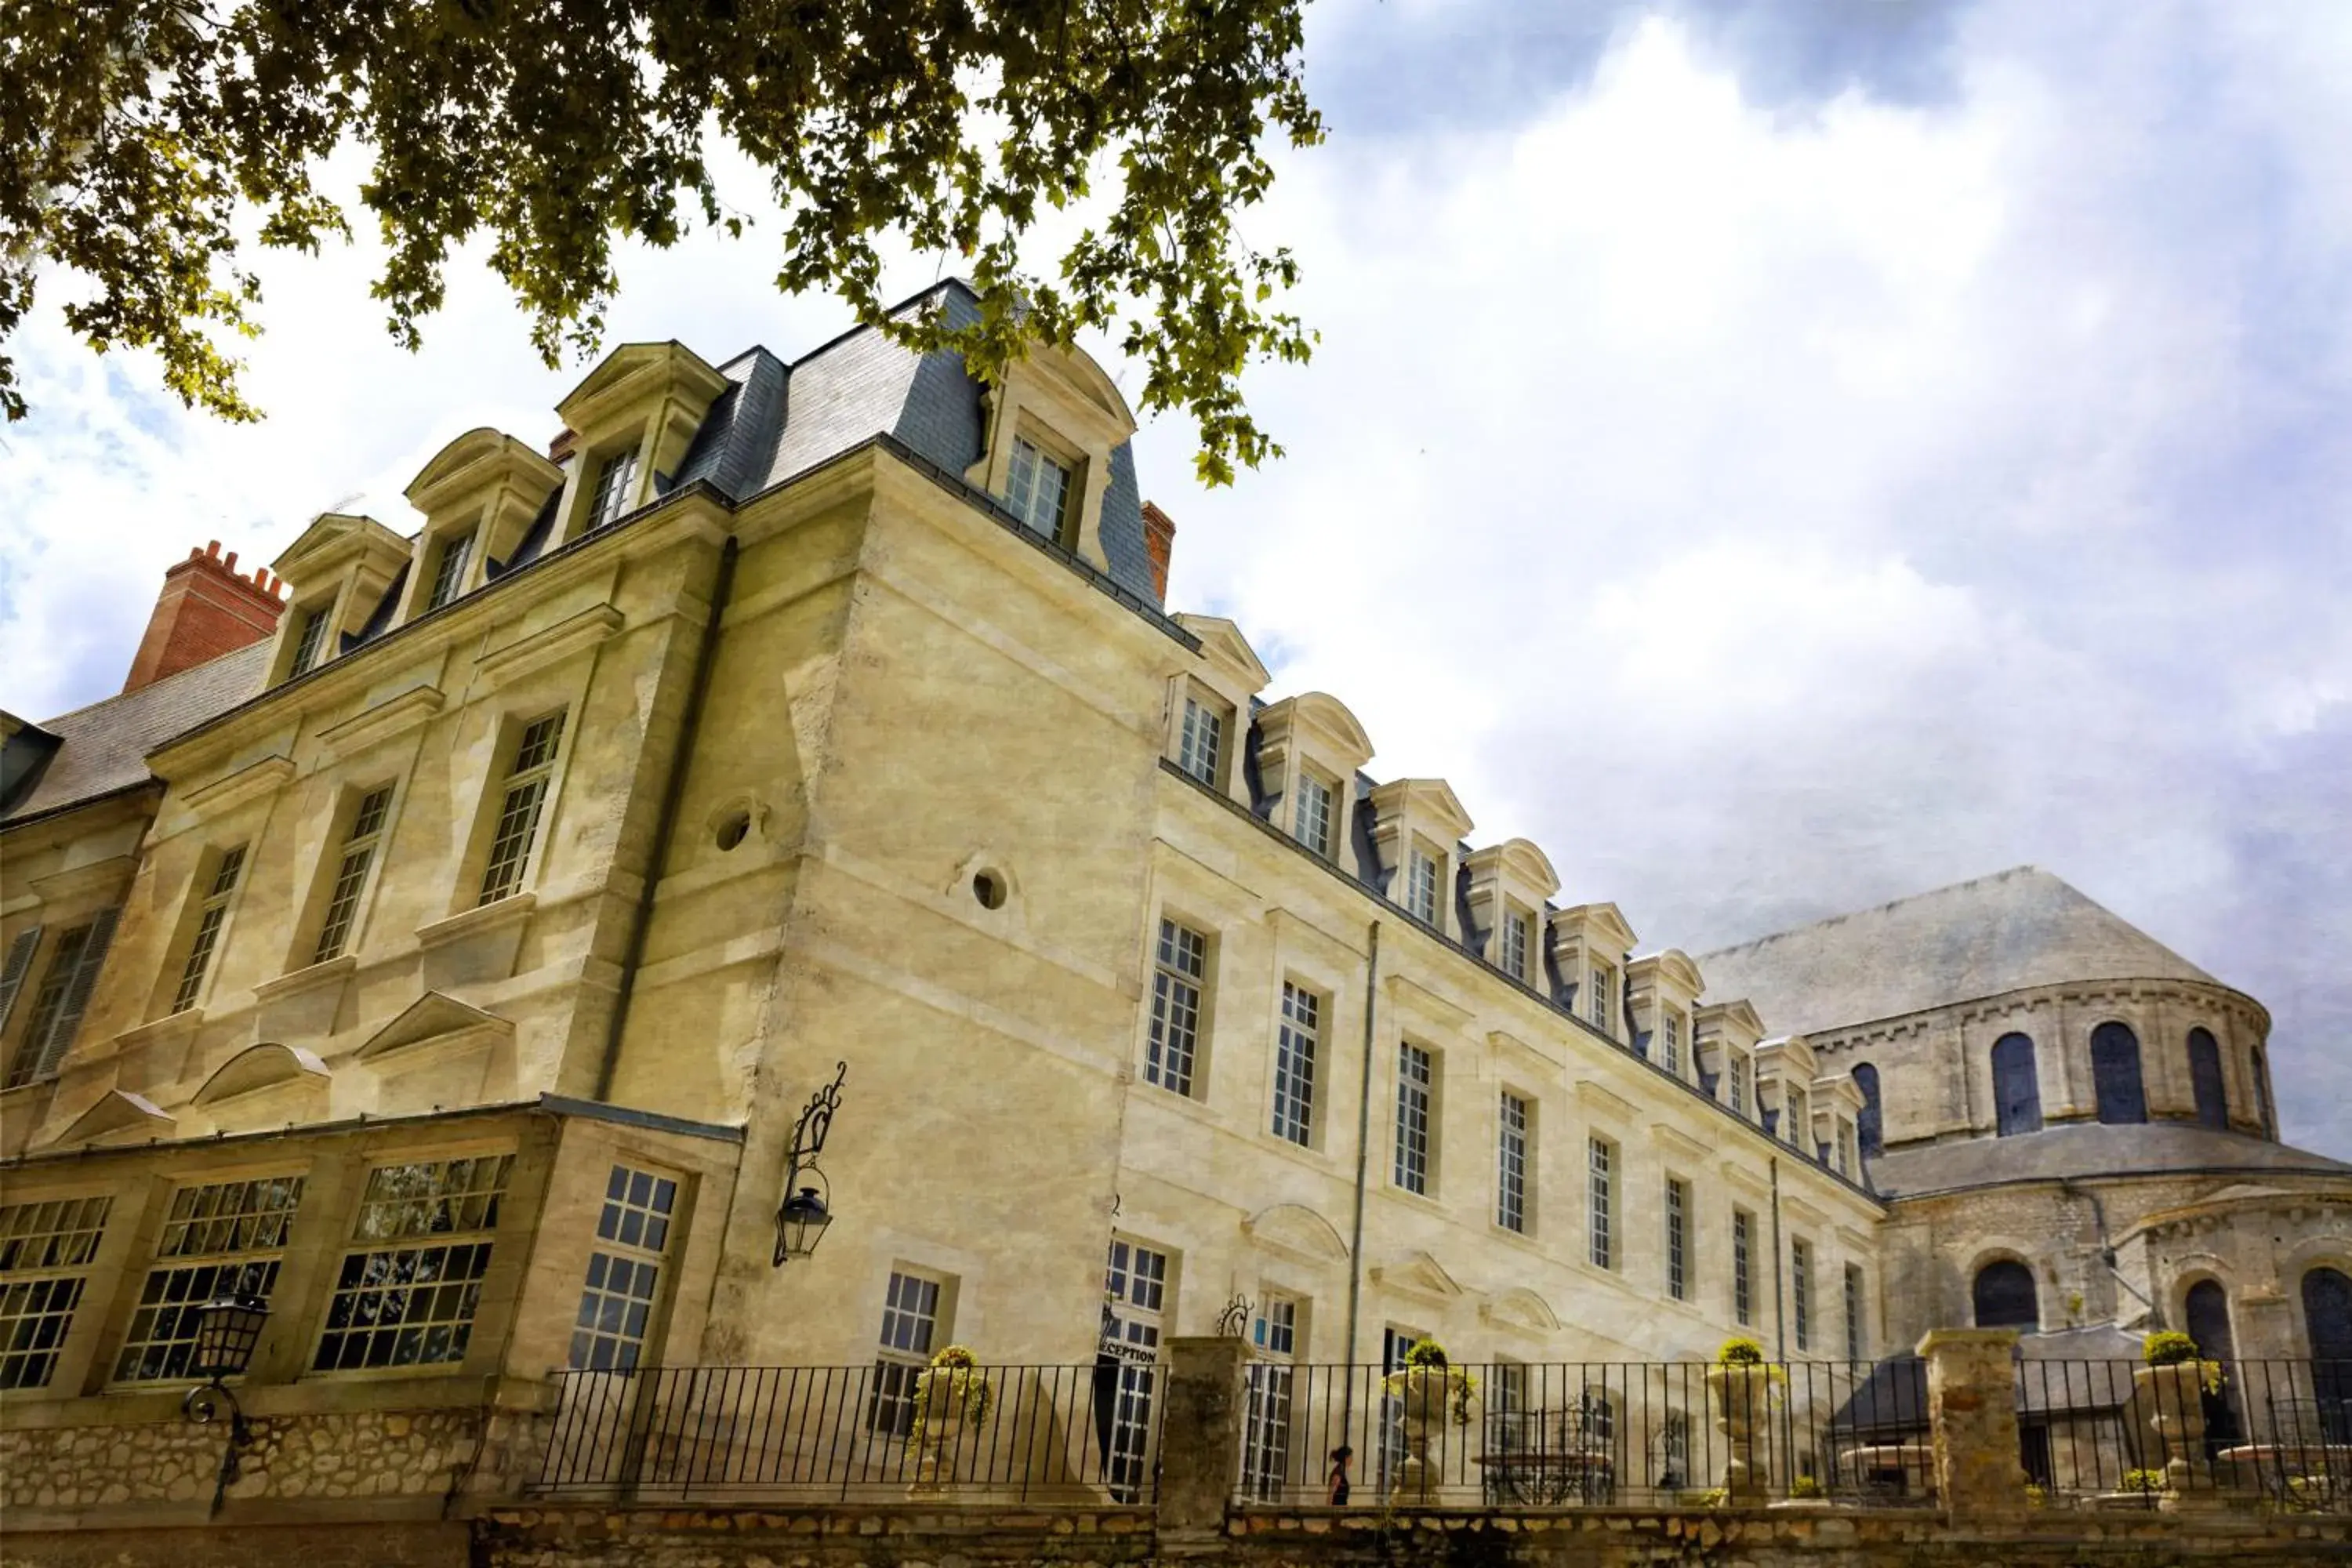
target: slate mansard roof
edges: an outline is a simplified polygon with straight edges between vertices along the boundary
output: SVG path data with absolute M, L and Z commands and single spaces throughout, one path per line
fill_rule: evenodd
M 704 481 L 731 502 L 740 503 L 878 437 L 890 439 L 955 482 L 982 454 L 986 437 L 982 384 L 953 353 L 915 354 L 861 325 L 790 363 L 756 346 L 717 366 L 731 384 L 713 402 L 675 474 L 655 476 L 655 500 Z M 170 678 L 41 723 L 23 744 L 48 750 L 21 797 L 0 808 L 0 823 L 16 822 L 149 783 L 146 752 L 261 694 L 271 643 L 266 640 Z M 1112 584 L 1156 612 L 1160 606 L 1149 556 L 1131 442 L 1112 451 L 1098 532 Z M 549 542 L 557 498 L 552 497 L 509 559 L 488 565 L 493 581 L 535 560 Z M 901 315 L 938 302 L 956 322 L 972 319 L 975 308 L 967 287 L 951 279 L 896 308 Z M 346 653 L 386 633 L 404 582 L 404 574 L 359 633 L 345 635 Z
M 1746 997 L 1776 1030 L 1802 1034 L 1891 1018 L 2031 987 L 2095 980 L 2177 979 L 2219 984 L 2219 981 L 2047 871 L 2029 865 L 1695 957 L 1711 998 Z

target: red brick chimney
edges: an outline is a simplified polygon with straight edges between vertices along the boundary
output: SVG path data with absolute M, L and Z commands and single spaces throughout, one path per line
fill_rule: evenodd
M 256 568 L 249 578 L 236 574 L 236 552 L 223 557 L 218 540 L 167 570 L 163 585 L 123 688 L 125 693 L 271 636 L 283 611 L 284 581 L 274 579 L 266 568 Z
M 1142 508 L 1148 553 L 1150 559 L 1156 595 L 1165 600 L 1175 524 L 1155 503 L 1146 500 Z

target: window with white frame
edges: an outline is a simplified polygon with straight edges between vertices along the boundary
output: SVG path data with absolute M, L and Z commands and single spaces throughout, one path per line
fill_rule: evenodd
M 1615 1266 L 1613 1240 L 1613 1177 L 1615 1145 L 1596 1135 L 1588 1138 L 1588 1204 L 1589 1262 L 1605 1270 Z
M 1810 1152 L 1811 1147 L 1809 1126 L 1810 1116 L 1806 1094 L 1792 1083 L 1783 1080 L 1782 1131 L 1786 1142 L 1801 1151 Z
M 1408 852 L 1408 872 L 1406 890 L 1406 909 L 1413 917 L 1426 923 L 1434 924 L 1437 919 L 1438 906 L 1438 868 L 1436 860 L 1417 847 Z
M 1263 1502 L 1280 1500 L 1288 1472 L 1298 1310 L 1297 1299 L 1269 1291 L 1251 1325 L 1255 1358 L 1247 1368 L 1244 1462 L 1244 1494 Z
M 1106 1464 L 1106 1482 L 1115 1498 L 1129 1502 L 1139 1498 L 1150 1479 L 1152 1406 L 1156 1394 L 1158 1353 L 1169 1314 L 1170 1253 L 1141 1243 L 1114 1237 L 1108 1251 L 1102 1353 L 1118 1366 Z
M 199 1000 L 226 915 L 238 882 L 247 851 L 243 844 L 222 850 L 217 858 L 204 898 L 199 905 L 172 1009 L 174 1014 L 190 1010 Z
M 493 1249 L 493 1237 L 514 1156 L 499 1154 L 377 1167 L 370 1172 L 353 1226 L 354 1247 L 344 1254 L 331 1297 L 312 1370 L 326 1371 L 458 1363 L 466 1354 Z
M 440 608 L 457 597 L 464 580 L 471 542 L 470 534 L 460 531 L 444 536 L 437 547 L 433 578 L 425 607 L 427 611 Z
M 1690 1421 L 1687 1413 L 1679 1409 L 1670 1409 L 1665 1413 L 1660 1433 L 1661 1486 L 1670 1489 L 1688 1484 L 1690 1477 Z
M 1188 1097 L 1192 1093 L 1201 1018 L 1207 940 L 1202 933 L 1163 916 L 1155 952 L 1154 985 L 1145 1077 L 1149 1083 Z
M 1180 731 L 1177 762 L 1181 770 L 1212 787 L 1220 785 L 1226 716 L 1222 710 L 1202 700 L 1196 694 L 1186 695 Z
M 1790 1238 L 1790 1295 L 1791 1322 L 1795 1348 L 1801 1352 L 1810 1350 L 1811 1343 L 1811 1249 L 1810 1244 L 1801 1238 Z
M 88 1269 L 99 1249 L 110 1207 L 110 1196 L 84 1196 L 0 1205 L 0 1390 L 47 1386 L 84 1292 Z
M 1595 961 L 1589 965 L 1589 996 L 1587 1005 L 1587 1016 L 1595 1027 L 1605 1033 L 1613 1031 L 1614 993 L 1617 982 L 1613 966 Z
M 330 601 L 301 611 L 295 637 L 294 650 L 288 672 L 289 679 L 307 673 L 320 662 L 325 650 L 333 604 Z
M 121 912 L 118 908 L 100 910 L 86 922 L 64 931 L 51 946 L 50 956 L 26 1026 L 18 1041 L 0 1089 L 11 1089 L 54 1076 L 73 1043 L 108 952 Z
M 1735 1114 L 1744 1119 L 1748 1116 L 1748 1062 L 1745 1054 L 1736 1051 L 1727 1051 L 1727 1092 L 1729 1108 Z
M 341 955 L 347 945 L 387 819 L 394 787 L 389 784 L 372 789 L 360 797 L 345 836 L 313 954 L 313 963 L 324 963 Z
M 1303 1147 L 1311 1143 L 1316 1068 L 1322 1008 L 1321 997 L 1286 980 L 1283 984 L 1282 1015 L 1277 1033 L 1272 1130 L 1276 1136 Z
M 868 1430 L 883 1437 L 904 1438 L 911 1434 L 916 1411 L 917 1382 L 943 1331 L 942 1309 L 946 1279 L 901 1265 L 894 1267 L 887 1282 L 867 1423 Z
M 602 462 L 595 475 L 586 528 L 591 531 L 611 524 L 625 514 L 631 506 L 638 466 L 638 449 L 634 444 L 612 454 Z
M 113 1376 L 120 1383 L 188 1378 L 196 1343 L 199 1309 L 218 1297 L 235 1295 L 270 1300 L 305 1183 L 298 1174 L 182 1187 L 174 1193 L 158 1247 L 116 1360 Z
M 1689 1184 L 1679 1178 L 1668 1177 L 1664 1184 L 1665 1254 L 1667 1295 L 1675 1301 L 1689 1300 Z
M 1499 1093 L 1498 1110 L 1496 1223 L 1504 1229 L 1521 1235 L 1527 1231 L 1529 1152 L 1529 1107 L 1527 1099 L 1506 1089 Z
M 559 710 L 524 724 L 509 767 L 486 862 L 478 905 L 491 904 L 519 890 L 526 872 L 564 726 L 566 712 Z
M 1405 1403 L 1399 1394 L 1390 1392 L 1383 1379 L 1374 1476 L 1376 1494 L 1385 1497 L 1391 1490 L 1408 1454 L 1404 1427 Z M 1383 1328 L 1381 1371 L 1388 1374 L 1402 1370 L 1411 1348 L 1427 1336 L 1425 1331 L 1390 1323 Z
M 1433 1052 L 1405 1041 L 1400 1047 L 1397 1092 L 1394 1184 L 1407 1192 L 1427 1195 L 1432 1160 L 1433 1123 L 1432 1117 L 1434 1081 Z
M 1330 859 L 1334 854 L 1334 786 L 1310 772 L 1302 770 L 1298 775 L 1297 797 L 1293 816 L 1293 838 L 1320 858 Z
M 572 1370 L 633 1370 L 640 1361 L 656 1300 L 678 1189 L 676 1179 L 617 1163 L 611 1167 L 570 1346 L 568 1363 Z
M 1523 983 L 1528 981 L 1532 921 L 1525 911 L 1507 906 L 1503 918 L 1500 946 L 1502 968 L 1507 974 Z
M 1742 1327 L 1751 1326 L 1753 1321 L 1753 1258 L 1754 1217 L 1748 1211 L 1735 1208 L 1732 1217 L 1733 1310 L 1736 1321 Z
M 1683 1071 L 1683 1035 L 1682 1016 L 1675 1010 L 1669 1008 L 1663 1011 L 1661 1033 L 1661 1064 L 1666 1071 L 1679 1077 Z
M 1068 547 L 1068 514 L 1074 477 L 1072 468 L 1024 437 L 1015 437 L 1008 470 L 1006 500 L 1009 509 L 1031 530 Z
M 1853 1123 L 1841 1117 L 1836 1123 L 1836 1136 L 1834 1145 L 1835 1168 L 1839 1174 L 1851 1176 L 1855 1167 L 1855 1142 Z
M 1540 1413 L 1532 1408 L 1528 1394 L 1528 1367 L 1523 1363 L 1497 1358 L 1491 1369 L 1486 1397 L 1489 1448 L 1500 1453 L 1538 1452 L 1543 1446 L 1543 1434 L 1539 1431 Z
M 1860 1363 L 1866 1360 L 1864 1308 L 1864 1276 L 1860 1266 L 1847 1264 L 1843 1270 L 1843 1297 L 1846 1358 L 1851 1362 Z

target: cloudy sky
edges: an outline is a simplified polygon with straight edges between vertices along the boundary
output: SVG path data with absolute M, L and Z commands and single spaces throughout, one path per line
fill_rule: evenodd
M 1296 304 L 1323 333 L 1313 365 L 1254 375 L 1248 390 L 1289 458 L 1214 495 L 1193 487 L 1181 423 L 1160 422 L 1140 442 L 1145 487 L 1180 522 L 1171 600 L 1239 619 L 1287 691 L 1321 687 L 1349 702 L 1380 746 L 1374 772 L 1447 776 L 1488 839 L 1523 833 L 1547 847 L 1572 900 L 1614 899 L 1650 945 L 1710 946 L 2029 861 L 2051 868 L 2272 1008 L 2284 1129 L 2293 1141 L 2352 1158 L 2352 8 L 2330 0 L 2247 5 L 1694 1 L 1652 5 L 1530 0 L 1320 0 L 1310 14 L 1309 78 L 1334 134 L 1286 171 L 1250 237 L 1295 247 L 1308 270 Z M 399 489 L 442 442 L 485 422 L 539 438 L 577 372 L 546 373 L 495 283 L 462 267 L 421 354 L 393 349 L 365 294 L 372 252 L 267 264 L 268 335 L 249 353 L 264 426 L 226 430 L 180 411 L 142 359 L 91 360 L 47 316 L 22 335 L 34 420 L 0 432 L 0 706 L 45 716 L 115 690 L 164 564 L 210 537 L 266 562 L 319 510 L 348 506 L 408 526 Z M 715 360 L 758 341 L 790 357 L 841 328 L 836 303 L 777 298 L 757 238 L 629 259 L 614 338 L 678 337 Z

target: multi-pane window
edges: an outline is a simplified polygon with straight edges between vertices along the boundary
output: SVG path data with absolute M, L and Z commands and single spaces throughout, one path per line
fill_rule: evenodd
M 598 470 L 593 491 L 587 527 L 591 530 L 601 528 L 617 521 L 629 508 L 638 464 L 638 449 L 632 446 L 606 458 Z
M 426 605 L 427 610 L 436 609 L 453 601 L 457 595 L 463 582 L 470 546 L 470 538 L 462 532 L 446 536 L 440 544 L 436 559 L 435 574 Z
M 1605 1033 L 1612 1031 L 1613 996 L 1617 982 L 1613 966 L 1595 962 L 1590 965 L 1590 994 L 1587 1006 L 1587 1016 L 1595 1027 Z
M 1783 1100 L 1784 1132 L 1787 1142 L 1801 1151 L 1811 1152 L 1812 1146 L 1810 1131 L 1810 1112 L 1806 1094 L 1792 1085 L 1785 1087 Z
M 1311 1142 L 1316 1067 L 1322 1001 L 1317 994 L 1286 981 L 1283 985 L 1282 1016 L 1278 1031 L 1274 1089 L 1273 1131 L 1278 1137 L 1303 1146 Z
M 1669 1008 L 1663 1013 L 1661 1033 L 1661 1064 L 1666 1071 L 1679 1077 L 1683 1070 L 1682 1015 Z
M 572 1369 L 631 1370 L 639 1363 L 654 1309 L 677 1194 L 676 1180 L 616 1163 L 610 1172 L 569 1352 L 569 1364 Z
M 916 1384 L 929 1357 L 939 1329 L 943 1282 L 933 1277 L 894 1268 L 887 1286 L 868 1427 L 878 1436 L 904 1438 L 911 1433 L 915 1414 Z
M 244 845 L 223 851 L 196 916 L 196 921 L 172 1008 L 175 1014 L 193 1007 L 199 998 L 226 911 L 238 880 L 246 853 Z
M 1507 973 L 1522 982 L 1528 981 L 1531 927 L 1530 918 L 1524 912 L 1515 909 L 1507 909 L 1504 915 L 1501 936 L 1501 964 Z
M 331 620 L 331 604 L 303 610 L 296 636 L 295 649 L 289 671 L 289 678 L 306 673 L 318 664 L 324 647 Z
M 1846 1357 L 1851 1362 L 1860 1362 L 1865 1359 L 1864 1326 L 1864 1281 L 1862 1269 L 1857 1265 L 1848 1264 L 1843 1270 L 1843 1298 Z
M 1686 1484 L 1689 1479 L 1690 1422 L 1688 1415 L 1682 1410 L 1669 1410 L 1664 1416 L 1660 1441 L 1663 1459 L 1661 1480 L 1662 1486 L 1672 1487 Z
M 464 1359 L 492 1251 L 492 1238 L 514 1156 L 504 1154 L 377 1167 L 370 1172 L 353 1229 L 354 1247 L 342 1258 L 312 1367 L 320 1371 L 458 1363 Z
M 1498 1359 L 1492 1366 L 1485 1397 L 1490 1448 L 1502 1453 L 1518 1453 L 1538 1448 L 1543 1436 L 1539 1429 L 1530 1430 L 1531 1417 L 1539 1421 L 1540 1414 L 1532 1409 L 1528 1396 L 1528 1369 L 1526 1363 Z
M 1727 1051 L 1727 1091 L 1730 1110 L 1744 1119 L 1748 1116 L 1748 1062 L 1745 1054 Z
M 1376 1450 L 1375 1491 L 1383 1497 L 1389 1493 L 1409 1452 L 1405 1436 L 1405 1402 L 1396 1394 L 1388 1392 L 1383 1382 Z M 1382 1372 L 1391 1373 L 1403 1369 L 1410 1349 L 1427 1335 L 1418 1329 L 1391 1324 L 1383 1327 Z
M 356 805 L 338 862 L 336 875 L 323 915 L 312 962 L 323 963 L 341 955 L 350 939 L 359 905 L 384 827 L 394 788 L 387 784 L 367 792 Z
M 1218 784 L 1223 751 L 1224 719 L 1223 712 L 1192 696 L 1186 696 L 1179 742 L 1177 763 L 1186 773 L 1213 787 Z
M 1432 1052 L 1406 1041 L 1401 1045 L 1397 1092 L 1394 1184 L 1405 1191 L 1426 1195 L 1429 1182 L 1433 1087 L 1433 1061 Z
M 86 923 L 65 931 L 57 940 L 25 1030 L 0 1088 L 11 1089 L 54 1075 L 73 1042 L 110 943 L 121 910 L 109 908 Z
M 1790 1308 L 1795 1348 L 1801 1352 L 1810 1350 L 1811 1342 L 1811 1252 L 1809 1243 L 1793 1237 L 1790 1243 Z
M 1192 1093 L 1205 968 L 1206 938 L 1201 933 L 1163 917 L 1155 955 L 1154 990 L 1146 1068 L 1147 1082 L 1189 1096 Z
M 1033 531 L 1058 542 L 1064 542 L 1068 499 L 1073 477 L 1071 468 L 1025 439 L 1015 437 L 1009 467 L 1006 499 L 1009 509 Z
M 95 1196 L 16 1204 L 0 1208 L 0 1390 L 46 1386 L 84 1290 L 85 1271 L 99 1249 L 110 1205 L 110 1197 Z
M 1333 857 L 1333 786 L 1310 773 L 1300 772 L 1293 820 L 1293 837 L 1315 854 L 1328 859 Z
M 1598 1136 L 1588 1138 L 1588 1209 L 1589 1258 L 1592 1265 L 1605 1269 L 1614 1268 L 1612 1206 L 1614 1151 L 1612 1145 Z
M 1733 1307 L 1736 1321 L 1742 1326 L 1751 1326 L 1753 1320 L 1753 1271 L 1752 1258 L 1754 1218 L 1748 1211 L 1735 1209 L 1732 1218 Z
M 228 1294 L 269 1300 L 303 1190 L 303 1177 L 288 1175 L 189 1187 L 175 1192 L 157 1251 L 157 1262 L 148 1274 L 115 1363 L 113 1377 L 121 1382 L 173 1380 L 192 1376 L 200 1307 Z
M 1841 1118 L 1837 1122 L 1834 1152 L 1835 1170 L 1841 1174 L 1851 1176 L 1855 1163 L 1853 1124 Z
M 1528 1106 L 1526 1099 L 1505 1089 L 1499 1094 L 1497 1153 L 1498 1173 L 1496 1223 L 1508 1231 L 1524 1234 L 1527 1228 L 1528 1144 Z
M 486 905 L 515 893 L 521 882 L 536 833 L 565 720 L 565 712 L 559 710 L 528 723 L 520 734 L 488 850 L 479 903 Z
M 1287 1471 L 1294 1387 L 1292 1362 L 1296 1349 L 1298 1303 L 1289 1297 L 1269 1294 L 1253 1322 L 1252 1335 L 1255 1356 L 1247 1372 L 1244 1464 L 1245 1495 L 1263 1500 L 1278 1500 Z
M 1436 859 L 1416 848 L 1409 852 L 1406 908 L 1412 915 L 1426 923 L 1435 923 L 1437 917 L 1437 896 L 1438 872 Z
M 1689 1189 L 1687 1182 L 1669 1176 L 1664 1186 L 1666 1277 L 1667 1292 L 1671 1300 L 1685 1300 L 1689 1299 L 1688 1278 Z
M 1171 1258 L 1167 1252 L 1115 1237 L 1110 1245 L 1106 1281 L 1106 1303 L 1101 1353 L 1118 1364 L 1106 1462 L 1106 1480 L 1114 1496 L 1124 1502 L 1137 1500 L 1150 1479 L 1150 1448 L 1160 1346 L 1166 1322 Z

